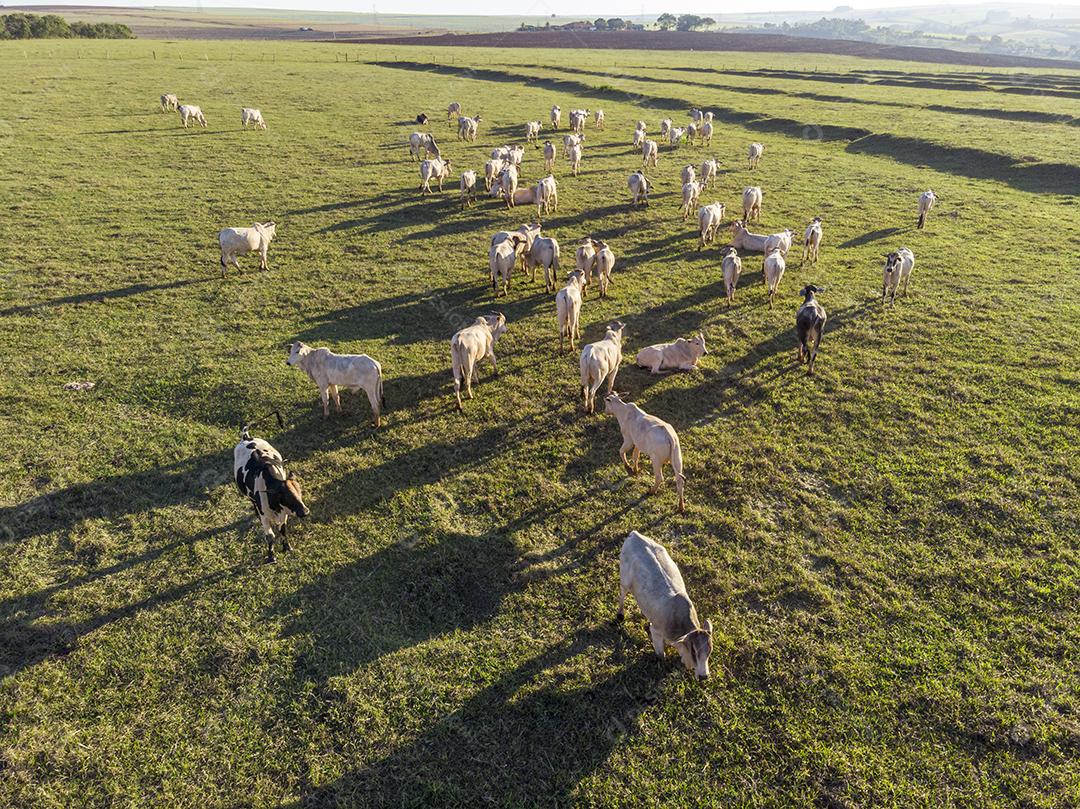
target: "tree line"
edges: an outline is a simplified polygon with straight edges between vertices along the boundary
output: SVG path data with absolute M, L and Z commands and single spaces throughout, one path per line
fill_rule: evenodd
M 0 15 L 0 40 L 55 38 L 122 39 L 136 38 L 128 25 L 112 23 L 67 22 L 63 17 L 56 15 L 39 15 L 20 13 Z

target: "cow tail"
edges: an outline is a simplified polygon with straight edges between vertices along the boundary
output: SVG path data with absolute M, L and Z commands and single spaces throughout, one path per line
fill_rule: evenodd
M 380 370 L 380 374 L 378 380 L 378 397 L 382 408 L 386 407 L 385 397 L 383 391 L 383 378 Z

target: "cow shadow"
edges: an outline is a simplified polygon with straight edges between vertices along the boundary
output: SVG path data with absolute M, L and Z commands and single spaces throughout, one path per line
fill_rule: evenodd
M 904 230 L 898 227 L 891 227 L 887 228 L 883 228 L 868 232 L 843 242 L 838 247 L 845 249 L 857 247 L 885 239 L 900 233 Z
M 0 317 L 30 313 L 40 309 L 87 303 L 102 303 L 108 300 L 120 299 L 138 295 L 181 288 L 188 286 L 207 283 L 217 279 L 211 277 L 179 279 L 159 284 L 138 283 L 115 289 L 83 293 L 55 298 L 37 303 L 14 306 L 0 311 Z
M 606 623 L 584 628 L 519 665 L 482 690 L 454 712 L 439 719 L 414 740 L 400 746 L 370 765 L 326 785 L 305 789 L 296 807 L 311 808 L 350 805 L 426 805 L 437 803 L 460 805 L 533 805 L 540 797 L 554 805 L 571 804 L 578 782 L 601 767 L 627 735 L 635 734 L 641 715 L 660 698 L 663 680 L 672 675 L 672 661 L 661 661 L 643 651 L 619 628 Z M 613 672 L 583 684 L 571 685 L 552 675 L 553 669 L 588 665 L 577 658 L 605 655 L 616 665 Z

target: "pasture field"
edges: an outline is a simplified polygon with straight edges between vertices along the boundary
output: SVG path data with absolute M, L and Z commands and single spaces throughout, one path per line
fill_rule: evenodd
M 0 531 L 0 805 L 18 807 L 494 805 L 935 806 L 1074 806 L 1080 803 L 1080 461 L 1080 251 L 1078 75 L 1064 71 L 996 72 L 802 54 L 547 53 L 384 46 L 339 46 L 145 41 L 4 43 L 0 48 L 0 312 L 4 334 Z M 580 413 L 577 355 L 560 355 L 551 295 L 517 275 L 507 298 L 492 299 L 486 252 L 491 233 L 534 218 L 487 201 L 460 212 L 455 182 L 556 104 L 605 109 L 608 129 L 588 132 L 580 178 L 558 160 L 559 208 L 543 228 L 561 241 L 564 266 L 581 236 L 605 237 L 617 256 L 611 297 L 586 299 L 581 318 L 587 343 L 614 317 L 628 324 L 619 390 L 678 429 L 686 462 L 688 511 L 676 514 L 674 486 L 655 496 L 621 469 L 615 420 Z M 679 219 L 680 167 L 719 156 L 719 184 L 705 194 L 735 210 L 744 185 L 764 187 L 763 232 L 824 220 L 825 240 L 818 266 L 800 266 L 794 249 L 775 309 L 767 309 L 758 256 L 748 255 L 734 306 L 723 300 L 717 245 L 698 253 L 694 226 Z M 667 544 L 715 638 L 710 681 L 697 685 L 673 658 L 656 660 L 636 605 L 615 624 L 618 547 L 632 528 Z M 311 517 L 293 530 L 294 551 L 270 566 L 249 507 L 228 478 L 240 423 L 274 410 L 257 428 L 302 476 Z M 388 414 L 375 432 L 364 396 L 344 394 L 346 414 L 323 420 L 314 385 L 283 362 L 294 339 L 374 356 L 383 363 Z M 641 161 L 628 145 L 635 120 L 684 119 L 691 105 L 718 110 L 713 147 L 662 148 L 649 209 L 630 210 L 625 178 Z M 454 411 L 447 341 L 457 328 L 496 308 L 508 316 L 495 379 L 487 365 L 463 416 Z M 449 191 L 423 200 L 404 142 L 422 109 L 455 170 Z M 639 347 L 702 330 L 710 349 L 698 372 L 655 377 L 628 364 Z M 216 231 L 272 218 L 279 223 L 266 274 L 252 257 L 220 278 Z M 796 290 L 813 281 L 830 316 L 813 378 L 795 360 Z M 882 256 L 905 244 L 917 254 L 909 296 L 880 304 Z M 155 109 L 160 92 L 202 105 L 210 127 L 188 131 Z M 441 116 L 451 99 L 483 117 L 477 144 L 457 143 Z M 858 71 L 920 71 L 924 87 L 843 82 Z M 940 197 L 924 231 L 914 230 L 917 195 L 929 187 Z M 269 131 L 240 131 L 239 107 L 261 106 Z M 745 169 L 750 141 L 767 144 L 759 169 Z M 523 176 L 535 182 L 543 160 L 530 146 Z

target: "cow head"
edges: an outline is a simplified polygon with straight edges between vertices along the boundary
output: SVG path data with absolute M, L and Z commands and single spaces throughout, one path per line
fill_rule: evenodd
M 265 234 L 267 241 L 272 241 L 276 234 L 276 223 L 272 220 L 264 223 L 256 223 L 256 229 L 261 231 Z
M 816 293 L 824 291 L 824 288 L 819 288 L 812 284 L 809 284 L 800 290 L 799 294 L 804 295 L 804 300 L 808 301 L 812 299 Z
M 899 252 L 892 252 L 886 256 L 886 261 L 884 269 L 884 273 L 887 279 L 895 273 L 899 273 L 901 266 L 901 258 Z
M 492 333 L 493 340 L 498 340 L 499 337 L 506 332 L 506 319 L 504 314 L 500 312 L 496 312 L 485 316 L 484 319 Z
M 617 340 L 621 344 L 623 336 L 623 332 L 625 328 L 625 324 L 616 320 L 608 324 L 608 336 L 614 335 Z
M 301 483 L 300 478 L 291 471 L 281 483 L 279 494 L 282 508 L 297 518 L 303 519 L 310 513 L 303 501 Z
M 615 392 L 606 395 L 604 399 L 605 405 L 605 412 L 614 415 L 618 413 L 627 403 L 622 400 L 623 393 Z
M 678 652 L 685 667 L 695 675 L 699 681 L 707 679 L 709 675 L 709 666 L 708 659 L 712 650 L 712 639 L 713 629 L 710 621 L 706 620 L 701 628 L 693 630 L 677 640 L 673 644 Z
M 286 361 L 287 365 L 292 366 L 296 366 L 301 363 L 303 359 L 312 351 L 311 347 L 302 342 L 298 341 L 289 345 L 290 353 Z
M 701 350 L 704 355 L 709 353 L 706 347 L 705 340 L 703 332 L 699 331 L 698 335 L 692 338 L 690 342 L 696 346 L 700 346 Z

